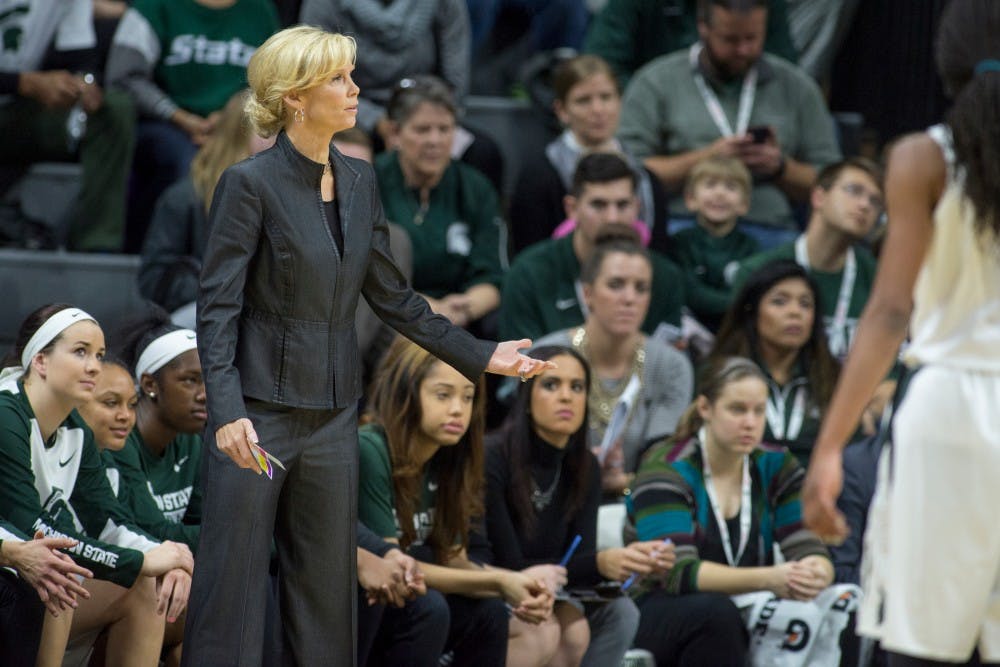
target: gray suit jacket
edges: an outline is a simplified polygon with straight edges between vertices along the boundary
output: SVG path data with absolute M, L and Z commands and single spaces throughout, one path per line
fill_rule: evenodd
M 243 396 L 288 406 L 315 409 L 343 408 L 354 403 L 361 394 L 361 368 L 354 323 L 358 300 L 362 292 L 376 314 L 385 322 L 473 380 L 483 372 L 497 343 L 478 340 L 431 311 L 426 302 L 409 287 L 390 255 L 387 227 L 371 165 L 342 155 L 331 144 L 330 155 L 336 182 L 336 197 L 345 240 L 342 254 L 336 247 L 322 208 L 320 188 L 323 166 L 301 155 L 282 131 L 273 147 L 227 169 L 218 184 L 210 214 L 210 232 L 202 269 L 198 313 L 198 342 L 208 398 L 210 429 L 246 416 Z

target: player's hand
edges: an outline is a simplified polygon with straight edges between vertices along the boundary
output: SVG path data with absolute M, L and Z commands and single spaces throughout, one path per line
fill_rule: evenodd
M 837 507 L 836 503 L 842 489 L 843 480 L 842 455 L 839 451 L 826 452 L 821 449 L 814 449 L 802 489 L 803 515 L 804 524 L 825 542 L 836 545 L 841 544 L 850 532 L 845 519 Z

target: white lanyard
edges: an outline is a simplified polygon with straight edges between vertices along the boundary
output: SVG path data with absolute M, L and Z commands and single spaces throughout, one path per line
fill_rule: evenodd
M 703 460 L 703 475 L 705 487 L 718 527 L 726 558 L 730 566 L 736 567 L 744 553 L 750 537 L 751 517 L 751 481 L 749 459 L 748 455 L 743 455 L 743 462 L 740 516 L 740 543 L 734 559 L 728 525 L 718 503 L 713 484 L 708 454 L 705 447 L 705 430 L 703 426 L 698 433 L 698 438 Z
M 585 321 L 589 316 L 589 309 L 586 304 L 582 283 L 579 279 L 574 282 L 574 288 L 577 298 L 577 302 L 578 304 Z
M 850 341 L 845 329 L 851 299 L 856 279 L 857 269 L 855 254 L 853 248 L 848 248 L 838 298 L 832 319 L 827 323 L 826 330 L 829 349 L 834 356 L 842 359 L 847 353 Z M 808 271 L 810 267 L 805 233 L 797 238 L 795 245 L 795 258 L 797 263 Z
M 806 398 L 806 392 L 798 383 L 794 381 L 783 389 L 773 383 L 768 397 L 766 408 L 766 418 L 773 437 L 777 440 L 793 440 L 798 436 L 804 419 Z M 787 391 L 796 390 L 796 395 L 794 400 L 791 414 L 786 426 L 785 413 L 785 405 L 787 401 Z
M 739 101 L 736 130 L 734 131 L 714 91 L 709 87 L 699 69 L 699 57 L 703 47 L 700 42 L 695 42 L 689 52 L 694 81 L 712 119 L 722 135 L 726 137 L 745 134 L 748 127 L 754 103 L 758 78 L 758 66 L 754 66 L 748 71 L 744 78 Z

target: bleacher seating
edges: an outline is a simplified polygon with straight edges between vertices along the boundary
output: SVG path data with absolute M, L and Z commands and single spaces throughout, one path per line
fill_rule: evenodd
M 553 132 L 547 127 L 544 115 L 538 112 L 529 101 L 504 97 L 470 96 L 465 99 L 465 112 L 462 122 L 490 136 L 498 143 L 504 159 L 504 186 L 500 196 L 506 201 L 512 194 L 520 171 L 524 164 L 553 138 Z
M 138 256 L 70 253 L 63 251 L 39 251 L 0 249 L 0 294 L 4 295 L 4 303 L 0 311 L 0 350 L 6 351 L 12 344 L 21 321 L 32 311 L 43 304 L 54 302 L 67 302 L 82 308 L 97 318 L 106 332 L 114 328 L 131 313 L 135 313 L 142 302 L 138 291 L 136 279 L 140 261 Z

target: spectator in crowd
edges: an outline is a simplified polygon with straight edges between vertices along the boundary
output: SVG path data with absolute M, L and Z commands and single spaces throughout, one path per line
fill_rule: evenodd
M 577 536 L 580 544 L 564 566 L 553 567 L 555 582 L 572 590 L 594 590 L 605 579 L 622 583 L 633 573 L 667 572 L 673 564 L 672 550 L 657 550 L 658 542 L 634 543 L 628 546 L 597 551 L 597 524 L 601 490 L 599 464 L 587 446 L 587 417 L 590 386 L 589 367 L 579 352 L 565 346 L 535 347 L 534 356 L 554 361 L 558 367 L 520 385 L 514 405 L 501 429 L 488 438 L 486 458 L 486 525 L 495 564 L 513 569 L 560 562 Z M 635 604 L 627 597 L 612 597 L 595 605 L 593 599 L 582 601 L 571 593 L 558 599 L 554 611 L 560 627 L 556 656 L 549 664 L 597 666 L 618 665 L 631 644 L 639 621 Z
M 35 665 L 46 611 L 57 617 L 63 610 L 74 607 L 90 595 L 80 581 L 93 576 L 90 571 L 74 563 L 72 559 L 60 550 L 68 550 L 77 546 L 77 541 L 67 537 L 44 537 L 44 533 L 36 532 L 34 540 L 29 539 L 10 523 L 0 519 L 0 665 Z
M 108 625 L 108 662 L 155 666 L 159 662 L 165 620 L 175 621 L 186 605 L 193 559 L 187 546 L 170 542 L 159 543 L 133 524 L 127 512 L 118 505 L 102 466 L 92 433 L 73 407 L 91 399 L 104 350 L 104 336 L 99 326 L 86 312 L 59 303 L 38 308 L 23 321 L 14 346 L 15 364 L 0 373 L 0 464 L 5 472 L 4 484 L 0 486 L 0 514 L 25 535 L 38 530 L 47 535 L 68 537 L 79 542 L 68 555 L 95 575 L 83 584 L 89 594 L 76 609 L 45 620 L 38 659 L 38 665 L 61 665 L 68 639 Z
M 738 228 L 739 217 L 748 212 L 752 185 L 751 174 L 738 159 L 721 155 L 709 157 L 697 163 L 689 173 L 685 186 L 685 206 L 695 214 L 696 225 L 677 232 L 671 239 L 671 254 L 684 273 L 687 304 L 697 319 L 712 332 L 717 330 L 732 298 L 732 289 L 726 275 L 737 267 L 739 261 L 758 252 L 758 242 Z
M 233 95 L 246 86 L 246 66 L 255 49 L 279 27 L 275 6 L 270 0 L 194 0 L 190 2 L 173 2 L 169 0 L 137 0 L 125 13 L 116 31 L 108 57 L 107 76 L 110 85 L 128 92 L 138 110 L 136 153 L 130 194 L 125 249 L 129 252 L 139 252 L 156 198 L 171 184 L 185 177 L 195 154 L 216 129 L 222 110 Z
M 524 621 L 521 635 L 510 635 L 511 655 L 539 657 L 533 653 L 552 624 L 552 591 L 544 584 L 545 571 L 529 570 L 523 573 L 477 565 L 468 555 L 469 531 L 483 517 L 483 441 L 485 396 L 482 382 L 474 383 L 405 338 L 398 338 L 384 357 L 370 395 L 370 422 L 360 429 L 358 515 L 361 522 L 382 539 L 396 544 L 419 561 L 430 596 L 444 596 L 450 621 L 445 635 L 424 640 L 421 653 L 411 657 L 420 664 L 435 664 L 442 650 L 452 653 L 454 665 L 503 665 L 508 654 L 508 613 L 503 601 L 512 606 L 514 615 Z M 379 633 L 382 626 L 400 619 L 384 613 L 375 628 L 364 615 L 359 619 L 359 636 Z
M 793 237 L 796 227 L 792 206 L 806 203 L 818 169 L 841 158 L 832 121 L 817 85 L 808 76 L 786 60 L 762 53 L 769 7 L 768 0 L 699 0 L 698 19 L 699 40 L 689 48 L 654 59 L 634 76 L 625 92 L 620 136 L 624 144 L 656 174 L 667 188 L 678 192 L 693 166 L 705 157 L 718 154 L 738 157 L 754 176 L 754 188 L 744 230 L 757 238 L 766 249 Z M 679 195 L 671 202 L 671 217 L 678 220 L 691 216 Z
M 578 284 L 581 266 L 593 253 L 598 231 L 606 224 L 630 225 L 635 221 L 639 206 L 636 174 L 620 156 L 606 153 L 593 153 L 582 158 L 576 168 L 571 190 L 564 202 L 567 217 L 576 221 L 575 229 L 567 236 L 538 243 L 518 256 L 505 277 L 500 322 L 500 336 L 536 338 L 545 334 L 582 324 L 587 316 Z M 649 311 L 642 326 L 644 332 L 651 334 L 662 325 L 670 338 L 679 339 L 682 306 L 684 302 L 683 279 L 679 269 L 664 256 L 652 251 L 650 258 L 653 267 Z
M 627 84 L 635 72 L 654 58 L 688 47 L 699 39 L 696 20 L 698 0 L 608 0 L 594 17 L 587 32 L 584 50 L 601 57 L 609 63 L 623 86 Z M 767 17 L 765 51 L 795 63 L 797 56 L 790 34 L 787 5 L 792 4 L 787 0 L 772 0 Z
M 839 373 L 840 364 L 830 353 L 817 309 L 820 297 L 816 283 L 804 268 L 792 261 L 778 260 L 762 267 L 748 277 L 725 316 L 709 358 L 711 364 L 730 356 L 742 356 L 754 360 L 764 372 L 769 392 L 763 441 L 788 447 L 803 465 L 807 464 L 818 430 L 820 419 L 828 404 Z
M 872 253 L 859 243 L 871 232 L 884 207 L 881 171 L 877 165 L 865 158 L 851 158 L 825 167 L 820 173 L 811 194 L 811 213 L 806 231 L 791 242 L 748 258 L 741 262 L 733 278 L 737 287 L 756 269 L 777 259 L 794 260 L 807 270 L 819 289 L 821 312 L 829 350 L 840 359 L 845 358 L 856 330 L 858 320 L 871 292 L 876 270 L 876 261 Z
M 436 76 L 446 83 L 454 98 L 456 107 L 460 107 L 469 90 L 470 68 L 469 23 L 464 0 L 303 0 L 300 22 L 344 33 L 354 38 L 365 57 L 357 62 L 354 79 L 361 89 L 357 125 L 373 138 L 377 152 L 395 147 L 391 121 L 387 108 L 395 90 L 421 75 Z M 451 156 L 475 168 L 488 178 L 498 192 L 503 189 L 503 157 L 494 139 L 469 127 L 457 125 L 449 149 Z
M 640 327 L 650 307 L 650 289 L 653 271 L 649 253 L 642 247 L 631 229 L 618 225 L 608 225 L 598 233 L 593 252 L 581 268 L 579 279 L 588 316 L 582 326 L 559 330 L 537 340 L 536 345 L 569 345 L 587 360 L 591 370 L 588 398 L 588 441 L 595 451 L 600 464 L 603 490 L 616 500 L 627 486 L 647 445 L 674 432 L 678 419 L 692 399 L 693 373 L 687 357 L 667 342 L 643 333 Z
M 620 92 L 613 73 L 607 63 L 595 56 L 583 55 L 561 62 L 552 74 L 552 86 L 555 97 L 553 104 L 556 115 L 565 128 L 562 134 L 526 163 L 519 177 L 510 206 L 510 226 L 513 250 L 519 252 L 534 243 L 549 237 L 565 218 L 564 199 L 571 189 L 574 172 L 581 156 L 594 152 L 615 152 L 621 154 L 638 176 L 637 193 L 640 205 L 637 218 L 645 223 L 652 239 L 651 247 L 662 252 L 666 250 L 666 196 L 657 178 L 636 159 L 627 153 L 616 137 L 621 109 Z
M 500 285 L 506 266 L 506 225 L 500 217 L 497 194 L 488 180 L 471 167 L 450 158 L 449 149 L 456 126 L 457 110 L 453 96 L 444 82 L 432 76 L 419 76 L 409 80 L 409 85 L 397 88 L 387 106 L 397 150 L 381 154 L 374 163 L 386 218 L 407 230 L 413 245 L 413 287 L 427 298 L 432 309 L 460 326 L 471 326 L 496 309 L 500 301 Z
M 798 497 L 805 471 L 787 449 L 761 446 L 768 395 L 766 379 L 757 365 L 745 358 L 722 358 L 700 380 L 697 400 L 687 412 L 674 439 L 651 448 L 641 464 L 629 501 L 639 540 L 667 540 L 675 546 L 676 562 L 667 575 L 643 578 L 636 587 L 641 618 L 635 645 L 653 652 L 658 665 L 741 665 L 746 663 L 748 637 L 739 612 L 730 595 L 766 590 L 783 599 L 811 600 L 833 582 L 833 566 L 822 542 L 802 526 Z M 775 561 L 775 546 L 780 547 L 784 562 Z
M 171 312 L 196 301 L 201 263 L 208 232 L 207 216 L 219 178 L 227 167 L 271 145 L 274 140 L 265 140 L 252 133 L 243 116 L 243 108 L 248 94 L 242 90 L 231 98 L 219 114 L 213 131 L 195 155 L 188 174 L 167 188 L 156 203 L 149 228 L 142 246 L 142 259 L 138 277 L 140 294 Z
M 457 100 L 462 100 L 468 91 L 470 72 L 470 29 L 465 0 L 303 0 L 300 17 L 302 23 L 337 31 L 353 38 L 364 58 L 358 60 L 352 76 L 360 89 L 357 126 L 371 134 L 387 135 L 386 128 L 376 129 L 387 120 L 387 106 L 397 84 L 403 79 L 417 75 L 433 75 L 443 80 Z
M 5 140 L 0 144 L 0 165 L 18 174 L 28 165 L 43 161 L 81 161 L 82 175 L 80 195 L 70 216 L 66 242 L 69 249 L 87 251 L 120 251 L 124 230 L 125 186 L 130 167 L 134 138 L 134 111 L 126 96 L 102 89 L 98 77 L 91 1 L 78 0 L 50 5 L 35 0 L 7 7 L 0 18 L 3 48 L 0 52 L 0 126 Z M 6 189 L 13 180 L 8 178 L 0 187 Z

